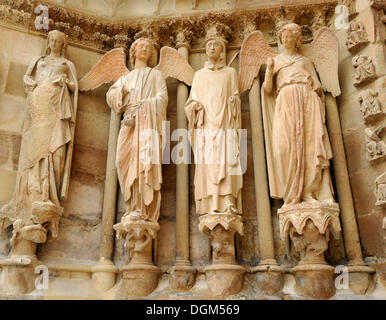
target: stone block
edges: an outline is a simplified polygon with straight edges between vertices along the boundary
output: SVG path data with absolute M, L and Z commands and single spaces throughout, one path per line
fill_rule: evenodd
M 385 253 L 384 238 L 382 230 L 382 226 L 383 216 L 382 212 L 380 213 L 369 214 L 358 216 L 358 224 L 361 241 L 363 253 L 364 257 L 369 256 L 385 257 Z
M 9 65 L 8 75 L 5 86 L 5 91 L 7 94 L 24 97 L 25 95 L 23 80 L 23 77 L 27 69 L 27 65 L 25 65 L 14 62 L 11 61 Z
M 77 113 L 77 122 L 75 132 L 75 143 L 91 147 L 98 149 L 107 149 L 108 142 L 109 130 L 110 116 L 104 113 L 88 112 L 79 110 Z

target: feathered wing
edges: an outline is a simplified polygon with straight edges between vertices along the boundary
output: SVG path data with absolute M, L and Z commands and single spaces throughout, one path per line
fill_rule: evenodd
M 266 63 L 268 57 L 274 58 L 278 53 L 268 45 L 261 31 L 254 31 L 245 38 L 242 45 L 240 53 L 240 69 L 239 80 L 240 94 L 245 91 L 251 88 L 253 81 L 258 75 L 261 65 Z
M 160 59 L 159 63 L 155 68 L 162 72 L 166 78 L 171 77 L 175 78 L 183 82 L 189 86 L 191 86 L 195 72 L 183 55 L 178 52 L 177 50 L 167 46 L 161 48 L 160 53 Z
M 333 32 L 328 27 L 323 27 L 316 34 L 312 43 L 308 45 L 304 45 L 302 49 L 304 55 L 310 58 L 313 62 L 318 73 L 324 90 L 330 92 L 335 97 L 340 95 L 341 93 L 338 77 L 338 65 L 339 45 L 338 40 Z
M 92 90 L 97 88 L 103 84 L 115 81 L 119 79 L 122 76 L 130 72 L 126 66 L 126 56 L 122 48 L 117 48 L 111 50 L 102 56 L 98 62 L 93 67 L 79 82 L 79 90 L 82 91 Z

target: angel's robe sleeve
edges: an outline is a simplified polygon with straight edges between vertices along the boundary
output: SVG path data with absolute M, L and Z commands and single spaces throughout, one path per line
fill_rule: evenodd
M 122 76 L 111 86 L 106 95 L 106 101 L 110 108 L 111 108 L 118 114 L 122 113 L 122 112 L 124 108 L 124 93 L 125 95 L 124 88 L 125 88 L 124 79 L 125 76 Z

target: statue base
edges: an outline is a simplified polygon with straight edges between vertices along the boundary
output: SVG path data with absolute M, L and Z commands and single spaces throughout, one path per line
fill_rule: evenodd
M 283 240 L 288 234 L 289 229 L 292 224 L 298 234 L 302 234 L 307 221 L 310 220 L 314 223 L 320 234 L 325 234 L 328 227 L 332 230 L 336 238 L 338 237 L 341 230 L 339 216 L 339 205 L 336 203 L 321 202 L 315 201 L 317 202 L 305 202 L 292 205 L 288 205 L 279 209 L 278 210 L 279 225 L 280 229 L 280 234 Z
M 131 260 L 129 264 L 121 268 L 123 285 L 128 296 L 140 297 L 149 295 L 158 286 L 158 282 L 161 270 L 153 264 L 152 258 L 153 254 L 152 247 L 152 243 L 159 229 L 159 225 L 156 221 L 132 220 L 129 215 L 123 217 L 120 223 L 114 225 L 114 228 L 117 232 L 117 238 L 121 237 L 126 239 L 125 248 L 128 249 Z
M 174 265 L 170 271 L 169 279 L 169 283 L 172 289 L 178 291 L 185 291 L 190 290 L 193 286 L 195 282 L 195 278 L 196 272 L 195 268 L 192 267 L 189 262 L 183 263 L 181 263 L 177 262 L 175 266 Z
M 373 282 L 373 275 L 376 271 L 370 267 L 365 265 L 363 260 L 361 264 L 351 264 L 350 261 L 347 265 L 349 272 L 349 287 L 351 291 L 357 294 L 363 295 L 367 294 Z
M 296 282 L 295 289 L 297 293 L 301 295 L 305 295 L 314 299 L 328 299 L 335 295 L 336 290 L 335 287 L 334 276 L 334 272 L 335 268 L 326 264 L 303 264 L 292 268 L 291 272 L 294 274 Z
M 36 257 L 37 256 L 19 256 L 15 255 L 1 261 L 0 262 L 0 268 L 2 268 L 1 276 L 0 281 L 0 292 L 4 294 L 11 295 L 16 295 L 25 294 L 31 292 L 35 289 L 35 280 L 38 275 L 35 272 L 35 267 L 40 264 Z
M 222 213 L 210 213 L 199 218 L 199 229 L 203 234 L 208 233 L 211 241 L 212 255 L 212 264 L 208 266 L 204 269 L 208 285 L 212 294 L 218 297 L 225 297 L 229 295 L 239 293 L 242 289 L 244 276 L 246 269 L 236 263 L 235 254 L 234 234 L 237 232 L 243 236 L 243 224 L 241 215 Z
M 105 258 L 101 258 L 96 265 L 92 267 L 92 281 L 95 288 L 100 291 L 107 291 L 112 288 L 115 284 L 116 278 L 116 273 L 118 272 L 118 268 L 115 266 L 113 262 Z
M 207 266 L 204 270 L 205 274 L 207 283 L 212 294 L 217 297 L 226 297 L 230 295 L 239 293 L 243 289 L 244 275 L 246 272 L 245 268 L 237 264 L 214 264 Z
M 36 251 L 38 243 L 45 243 L 47 238 L 46 233 L 47 233 L 46 229 L 39 224 L 25 226 L 25 222 L 20 219 L 14 222 L 13 227 L 13 235 L 10 241 L 12 248 L 9 257 L 1 261 L 0 262 L 0 267 L 2 267 L 2 271 L 0 281 L 0 291 L 7 294 L 16 295 L 29 293 L 35 289 L 35 280 L 38 275 L 35 272 L 35 267 L 40 264 L 36 256 Z
M 273 294 L 277 293 L 281 291 L 284 285 L 284 279 L 283 274 L 285 270 L 282 267 L 278 266 L 274 259 L 271 264 L 261 264 L 255 267 L 251 270 L 254 275 L 257 286 L 260 290 L 267 294 Z
M 316 299 L 327 299 L 335 295 L 336 290 L 334 279 L 334 274 L 335 268 L 327 264 L 325 260 L 324 253 L 328 248 L 330 231 L 336 239 L 340 237 L 339 205 L 335 203 L 323 202 L 314 201 L 316 202 L 305 202 L 283 207 L 278 210 L 280 233 L 283 240 L 289 236 L 292 242 L 293 248 L 299 254 L 300 258 L 299 264 L 290 271 L 295 275 L 296 285 L 296 291 L 300 294 Z
M 158 285 L 159 278 L 161 274 L 161 270 L 154 265 L 146 264 L 130 264 L 121 268 L 123 285 L 126 293 L 129 297 L 141 297 L 146 296 L 150 294 L 155 290 Z

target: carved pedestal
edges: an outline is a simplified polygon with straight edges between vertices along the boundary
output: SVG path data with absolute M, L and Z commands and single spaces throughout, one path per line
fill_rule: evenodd
M 203 233 L 208 233 L 211 242 L 212 254 L 212 264 L 205 268 L 206 280 L 211 291 L 214 295 L 223 297 L 237 293 L 242 290 L 244 276 L 246 269 L 236 263 L 235 254 L 235 249 L 234 236 L 236 232 L 243 236 L 243 225 L 241 216 L 233 214 L 221 213 L 211 213 L 200 217 L 199 229 Z
M 190 263 L 186 263 L 177 261 L 175 266 L 173 266 L 170 272 L 169 281 L 170 286 L 174 290 L 181 291 L 185 291 L 191 289 L 195 283 L 196 269 L 191 266 Z
M 279 221 L 281 237 L 284 239 L 289 236 L 292 242 L 292 246 L 298 255 L 300 260 L 297 266 L 292 269 L 296 280 L 296 288 L 299 293 L 318 299 L 327 299 L 335 294 L 334 275 L 334 267 L 328 265 L 324 257 L 324 253 L 328 248 L 329 235 L 332 231 L 337 239 L 341 230 L 339 219 L 339 206 L 335 203 L 311 202 L 309 203 L 303 203 L 287 206 L 278 210 Z
M 255 276 L 256 283 L 259 289 L 268 294 L 273 294 L 277 293 L 281 291 L 284 285 L 284 276 L 283 278 L 284 269 L 276 264 L 276 259 L 273 264 L 261 264 L 253 268 L 252 271 Z
M 126 239 L 124 247 L 129 251 L 130 259 L 130 263 L 127 265 L 121 268 L 123 283 L 126 292 L 128 296 L 148 296 L 157 286 L 161 270 L 155 266 L 152 260 L 152 247 L 153 239 L 155 239 L 157 231 L 159 230 L 159 225 L 157 222 L 140 220 L 133 221 L 128 218 L 130 217 L 123 217 L 120 223 L 114 225 L 114 228 L 117 232 L 117 237 Z
M 35 281 L 37 274 L 34 273 L 36 266 L 40 264 L 36 256 L 37 243 L 45 243 L 47 236 L 47 230 L 39 224 L 26 226 L 24 221 L 19 219 L 15 221 L 13 225 L 14 227 L 13 236 L 10 241 L 12 248 L 8 258 L 0 261 L 0 266 L 2 270 L 0 282 L 0 292 L 12 295 L 24 294 L 33 291 L 35 288 Z
M 366 265 L 365 265 L 362 260 L 360 264 L 355 264 L 355 262 L 352 262 L 347 265 L 349 273 L 349 287 L 351 291 L 357 294 L 365 295 L 368 291 L 373 280 L 373 275 L 376 271 L 374 269 Z

